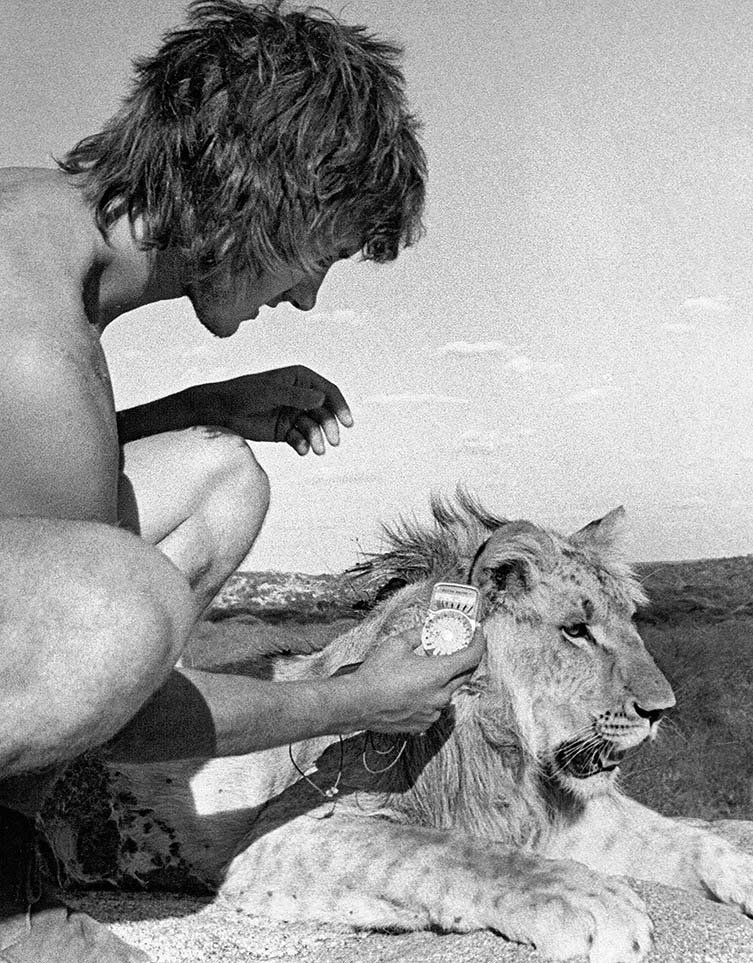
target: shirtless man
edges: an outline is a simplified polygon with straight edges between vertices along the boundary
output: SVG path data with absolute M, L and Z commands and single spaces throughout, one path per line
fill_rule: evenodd
M 247 442 L 285 442 L 301 455 L 339 443 L 340 429 L 353 421 L 339 388 L 305 367 L 293 367 L 195 387 L 116 415 L 100 336 L 106 325 L 134 307 L 188 295 L 200 323 L 221 338 L 233 334 L 241 322 L 283 302 L 309 311 L 331 263 L 359 252 L 376 261 L 390 261 L 419 235 L 426 169 L 392 47 L 323 16 L 244 6 L 241 0 L 217 0 L 193 6 L 186 27 L 168 35 L 156 55 L 138 62 L 133 92 L 103 131 L 79 143 L 55 170 L 8 169 L 0 173 L 0 555 L 0 958 L 8 963 L 108 963 L 146 959 L 89 918 L 39 897 L 33 821 L 55 775 L 76 754 L 109 741 L 114 758 L 132 761 L 245 753 L 306 737 L 368 728 L 385 732 L 423 731 L 481 658 L 479 641 L 463 654 L 438 660 L 418 659 L 412 651 L 417 639 L 399 634 L 351 675 L 310 683 L 275 684 L 175 667 L 189 631 L 217 590 L 250 550 L 267 510 L 269 485 Z

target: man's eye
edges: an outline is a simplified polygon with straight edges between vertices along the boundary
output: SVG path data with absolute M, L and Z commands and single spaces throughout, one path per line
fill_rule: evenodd
M 587 623 L 582 622 L 560 627 L 563 635 L 568 641 L 575 642 L 592 641 L 593 638 Z

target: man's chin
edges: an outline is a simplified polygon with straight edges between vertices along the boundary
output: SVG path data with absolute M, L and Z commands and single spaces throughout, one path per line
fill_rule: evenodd
M 189 289 L 186 294 L 200 323 L 217 338 L 228 338 L 237 332 L 242 323 L 246 320 L 253 320 L 257 318 L 259 313 L 259 308 L 255 308 L 250 314 L 236 313 L 226 310 L 218 309 L 214 300 L 204 299 L 199 292 Z
M 225 315 L 220 315 L 208 310 L 202 309 L 202 305 L 194 303 L 193 305 L 197 317 L 202 326 L 217 338 L 228 338 L 237 332 L 244 319 Z
M 241 321 L 230 322 L 226 319 L 216 319 L 210 318 L 206 319 L 199 316 L 199 319 L 202 324 L 211 334 L 220 339 L 225 339 L 230 337 L 238 331 Z

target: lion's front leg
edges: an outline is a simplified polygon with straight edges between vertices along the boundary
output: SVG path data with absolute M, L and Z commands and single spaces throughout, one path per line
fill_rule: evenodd
M 305 816 L 272 826 L 232 862 L 220 893 L 243 910 L 284 919 L 316 919 L 360 928 L 413 930 L 433 927 L 458 933 L 488 928 L 515 941 L 533 945 L 550 958 L 586 957 L 592 963 L 612 963 L 643 960 L 651 945 L 651 924 L 641 900 L 624 883 L 604 877 L 572 861 L 550 861 L 491 842 L 435 830 L 397 824 L 382 818 L 354 817 L 338 814 L 326 820 Z
M 753 857 L 732 845 L 710 831 L 665 817 L 623 796 L 611 794 L 589 801 L 583 818 L 574 825 L 558 833 L 546 847 L 546 855 L 558 858 L 566 856 L 614 876 L 629 876 L 713 896 L 725 903 L 736 906 L 753 917 Z

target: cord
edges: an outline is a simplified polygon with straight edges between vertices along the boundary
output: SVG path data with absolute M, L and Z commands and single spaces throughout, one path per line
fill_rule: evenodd
M 294 758 L 292 742 L 288 747 L 289 757 L 295 769 L 311 787 L 315 789 L 324 799 L 331 800 L 339 794 L 339 784 L 341 780 L 343 772 L 344 752 L 344 744 L 342 735 L 338 735 L 339 745 L 339 759 L 337 776 L 332 786 L 325 790 L 319 786 L 299 767 Z

